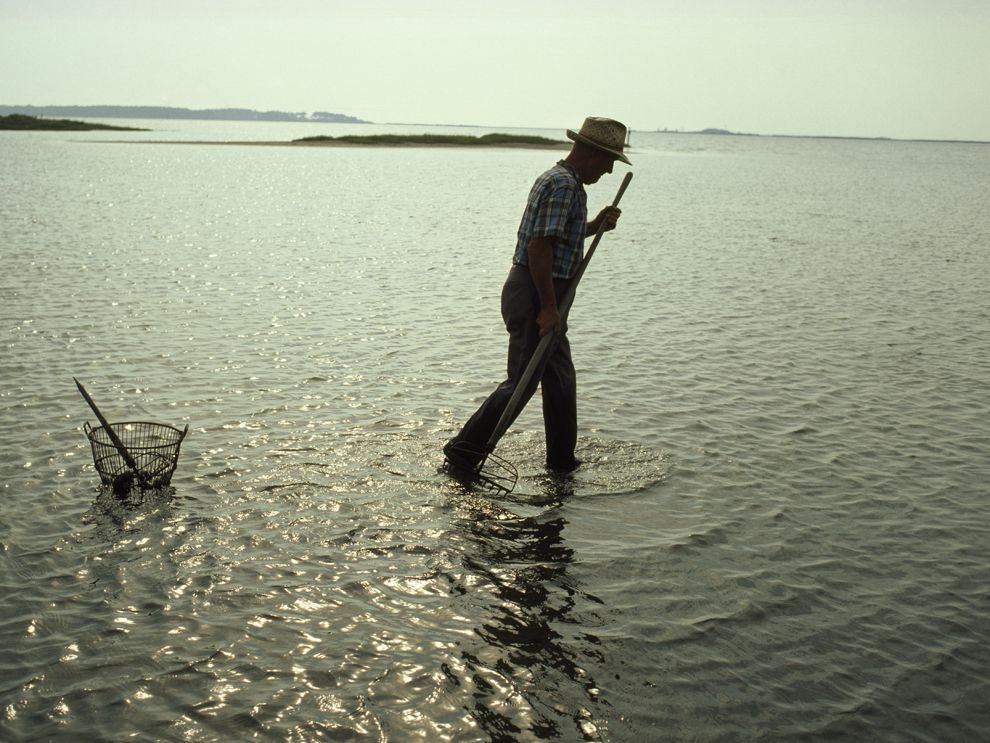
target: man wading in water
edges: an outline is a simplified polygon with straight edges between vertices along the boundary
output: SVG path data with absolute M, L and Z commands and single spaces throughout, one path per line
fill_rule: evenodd
M 596 183 L 605 173 L 611 173 L 616 160 L 631 164 L 623 153 L 627 127 L 613 119 L 588 117 L 578 133 L 567 129 L 567 135 L 574 143 L 568 156 L 537 178 L 531 190 L 519 228 L 513 264 L 502 290 L 501 311 L 509 335 L 507 376 L 444 449 L 447 471 L 454 476 L 471 476 L 488 453 L 485 448 L 542 335 L 555 332 L 560 338 L 540 377 L 534 378 L 523 398 L 523 404 L 534 394 L 538 382 L 542 388 L 547 467 L 556 473 L 572 472 L 580 463 L 574 456 L 577 437 L 576 378 L 566 332 L 566 319 L 558 310 L 558 300 L 579 268 L 584 252 L 584 237 L 596 234 L 603 222 L 605 231 L 614 229 L 622 210 L 609 205 L 588 223 L 585 185 Z

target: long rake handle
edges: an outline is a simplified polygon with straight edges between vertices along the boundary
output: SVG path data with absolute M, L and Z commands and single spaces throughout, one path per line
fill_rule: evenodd
M 533 378 L 543 369 L 559 338 L 558 333 L 548 333 L 541 338 L 536 349 L 531 357 L 486 445 L 486 455 L 491 453 L 514 419 L 522 405 L 522 399 Z M 558 305 L 560 316 L 565 316 L 574 299 L 577 286 L 583 275 L 605 231 L 604 219 L 599 227 L 591 244 Z M 618 205 L 633 176 L 631 171 L 626 173 L 611 206 Z
M 109 423 L 79 380 L 73 377 L 78 389 L 94 413 L 104 429 L 107 433 L 112 443 L 127 465 L 135 474 L 143 485 L 146 478 L 139 469 L 137 464 L 122 441 L 113 430 Z

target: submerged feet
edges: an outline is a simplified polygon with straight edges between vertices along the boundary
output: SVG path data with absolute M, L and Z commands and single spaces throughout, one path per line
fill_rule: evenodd
M 445 458 L 442 470 L 446 474 L 466 487 L 471 488 L 483 481 L 480 470 L 485 457 L 473 447 L 451 439 L 443 448 Z
M 465 476 L 476 476 L 484 455 L 474 447 L 452 439 L 442 448 L 445 457 L 444 470 L 456 478 L 461 479 Z
M 555 475 L 563 475 L 571 473 L 581 466 L 582 460 L 573 458 L 563 463 L 555 463 L 548 461 L 546 466 L 548 471 Z

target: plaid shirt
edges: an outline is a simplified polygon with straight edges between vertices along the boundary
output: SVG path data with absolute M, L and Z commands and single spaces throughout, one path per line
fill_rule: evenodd
M 587 227 L 587 195 L 573 167 L 561 160 L 555 166 L 538 177 L 531 190 L 518 232 L 518 238 L 513 261 L 515 265 L 528 265 L 527 248 L 533 237 L 554 236 L 552 274 L 554 278 L 571 278 L 576 272 L 583 257 L 585 236 Z

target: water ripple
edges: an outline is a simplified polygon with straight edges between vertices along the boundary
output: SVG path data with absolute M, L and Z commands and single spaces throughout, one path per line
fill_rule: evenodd
M 0 243 L 6 247 L 2 294 L 0 613 L 0 737 L 7 739 L 116 738 L 139 729 L 160 740 L 298 739 L 385 740 L 872 740 L 977 740 L 987 738 L 988 612 L 987 399 L 987 150 L 963 145 L 643 135 L 621 225 L 588 271 L 570 320 L 581 394 L 581 468 L 565 478 L 544 471 L 539 405 L 529 407 L 498 448 L 521 472 L 516 491 L 502 496 L 468 491 L 438 473 L 441 446 L 497 382 L 505 362 L 497 300 L 523 194 L 546 153 L 403 150 L 177 147 L 4 139 Z M 125 502 L 99 490 L 72 376 L 82 378 L 109 416 L 191 426 L 171 490 L 134 494 Z

